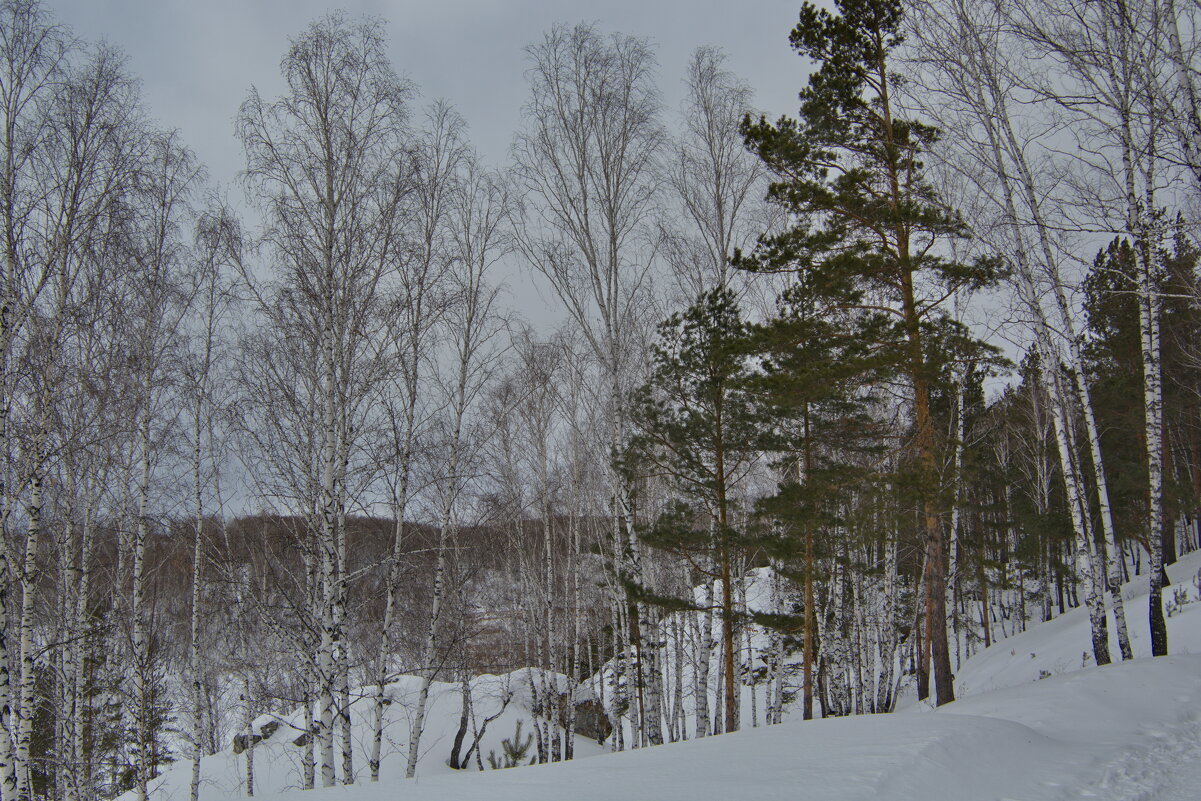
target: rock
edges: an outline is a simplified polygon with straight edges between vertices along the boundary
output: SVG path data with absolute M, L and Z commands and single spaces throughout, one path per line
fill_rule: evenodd
M 279 721 L 270 721 L 260 727 L 260 732 L 264 740 L 268 739 L 279 729 L 281 725 Z
M 590 699 L 575 704 L 575 730 L 579 735 L 590 738 L 602 743 L 613 732 L 613 725 L 603 707 L 596 700 Z
M 232 746 L 234 755 L 243 753 L 247 748 L 261 742 L 263 738 L 261 736 L 252 734 L 250 735 L 240 734 L 234 736 Z
M 300 747 L 304 747 L 308 745 L 312 735 L 308 732 L 304 732 L 292 741 L 294 746 Z
M 601 704 L 593 698 L 574 704 L 574 730 L 578 734 L 601 743 L 613 732 L 613 724 Z M 568 722 L 567 708 L 568 699 L 566 694 L 558 694 L 552 716 L 560 728 L 566 729 Z M 532 710 L 536 716 L 547 716 L 539 704 Z

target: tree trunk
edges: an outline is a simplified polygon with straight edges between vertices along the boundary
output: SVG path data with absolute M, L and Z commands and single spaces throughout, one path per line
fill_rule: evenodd
M 255 787 L 254 766 L 255 734 L 253 728 L 254 717 L 251 699 L 249 678 L 244 675 L 242 700 L 243 710 L 243 735 L 245 739 L 244 749 L 245 757 L 245 797 L 253 797 Z
M 437 672 L 435 662 L 437 658 L 438 638 L 442 603 L 445 592 L 446 546 L 449 535 L 451 510 L 449 502 L 443 508 L 436 549 L 437 558 L 433 583 L 431 610 L 427 626 L 425 642 L 422 653 L 422 679 L 410 735 L 406 767 L 406 778 L 413 778 L 416 774 L 420 742 L 424 727 L 430 687 Z
M 199 418 L 193 432 L 196 438 L 193 456 L 195 506 L 189 651 L 189 668 L 192 695 L 191 700 L 192 725 L 190 749 L 192 762 L 189 801 L 199 801 L 201 773 L 203 692 L 202 687 L 202 664 L 200 652 L 200 639 L 202 612 L 203 544 L 203 503 L 201 489 L 200 462 L 200 427 Z
M 148 387 L 141 427 L 141 473 L 138 489 L 138 514 L 132 546 L 131 646 L 133 655 L 133 676 L 135 711 L 135 751 L 137 755 L 135 785 L 139 801 L 147 801 L 149 781 L 151 777 L 151 739 L 153 735 L 150 729 L 151 699 L 150 668 L 150 647 L 145 616 L 145 554 L 149 532 L 149 499 L 151 459 L 150 419 L 151 411 Z

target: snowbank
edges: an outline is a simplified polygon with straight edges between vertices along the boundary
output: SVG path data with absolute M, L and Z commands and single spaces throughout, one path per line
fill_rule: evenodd
M 529 737 L 533 720 L 530 681 L 540 689 L 543 678 L 539 671 L 521 670 L 502 675 L 481 675 L 470 681 L 472 720 L 462 749 L 464 753 L 489 717 L 478 747 L 465 770 L 457 771 L 447 765 L 462 713 L 462 691 L 459 683 L 432 682 L 418 764 L 419 776 L 475 772 L 481 766 L 488 771 L 488 756 L 494 752 L 499 759 L 503 753 L 502 740 L 514 737 L 519 720 L 522 724 L 521 740 Z M 304 747 L 295 743 L 304 731 L 302 709 L 285 716 L 264 715 L 254 721 L 255 732 L 269 731 L 271 735 L 254 746 L 254 788 L 256 797 L 271 797 L 301 788 Z M 396 781 L 403 780 L 411 723 L 421 682 L 417 676 L 404 676 L 387 686 L 380 786 L 395 787 Z M 201 801 L 219 801 L 246 798 L 246 756 L 229 749 L 201 759 Z M 374 713 L 373 687 L 351 702 L 352 731 L 355 744 L 354 771 L 362 783 L 369 779 L 368 759 L 372 749 Z M 183 801 L 190 796 L 191 761 L 183 758 L 151 783 L 152 801 Z M 576 737 L 576 755 L 581 758 L 605 752 L 603 747 L 582 737 Z M 559 674 L 547 674 L 546 682 L 564 689 L 567 680 Z M 134 801 L 133 791 L 122 796 L 118 801 Z M 528 755 L 535 754 L 532 742 Z M 341 757 L 336 758 L 341 772 Z
M 1027 631 L 1014 635 L 975 655 L 964 663 L 956 675 L 955 688 L 959 698 L 1073 672 L 1093 666 L 1090 627 L 1087 610 L 1080 608 L 1045 623 L 1031 624 Z M 1182 558 L 1167 569 L 1171 584 L 1164 589 L 1164 601 L 1170 615 L 1167 619 L 1169 654 L 1201 654 L 1201 592 L 1195 584 L 1201 565 L 1201 552 L 1195 552 Z M 1143 575 L 1124 585 L 1125 610 L 1135 658 L 1150 657 L 1150 648 L 1147 597 L 1147 577 Z M 1112 613 L 1108 617 L 1111 657 L 1116 661 L 1120 659 Z M 1182 597 L 1183 603 L 1176 603 L 1175 597 Z
M 1171 781 L 1175 768 L 1201 756 L 1201 656 L 1141 660 L 1038 682 L 958 702 L 936 712 L 854 717 L 782 724 L 708 739 L 548 765 L 478 774 L 424 776 L 399 789 L 394 782 L 283 795 L 280 801 L 393 801 L 460 801 L 474 797 L 494 801 L 700 801 L 735 797 L 759 800 L 808 798 L 835 801 L 878 799 L 918 799 L 940 801 L 1007 798 L 1028 801 L 1088 797 L 1111 799 L 1144 798 Z
M 971 801 L 975 799 L 1021 799 L 1028 801 L 1093 797 L 1118 801 L 1144 799 L 1179 801 L 1201 797 L 1201 593 L 1193 583 L 1201 566 L 1201 554 L 1193 554 L 1168 570 L 1173 583 L 1164 593 L 1173 611 L 1168 619 L 1171 656 L 1096 667 L 1090 664 L 1088 617 L 1083 608 L 1002 641 L 965 662 L 956 679 L 959 701 L 936 710 L 913 703 L 897 714 L 808 721 L 797 720 L 723 736 L 615 754 L 587 741 L 578 741 L 576 761 L 480 773 L 453 771 L 445 764 L 459 719 L 461 702 L 458 685 L 435 683 L 417 780 L 403 781 L 403 748 L 418 681 L 409 677 L 390 687 L 383 781 L 307 792 L 298 791 L 300 750 L 289 742 L 294 733 L 286 726 L 256 749 L 257 796 L 289 801 L 452 801 L 482 797 L 494 801 L 701 801 L 734 797 L 767 801 L 771 799 Z M 527 672 L 479 677 L 471 683 L 477 721 L 499 711 L 505 696 L 511 700 L 488 730 L 482 746 L 484 756 L 513 734 L 518 718 L 530 722 Z M 228 752 L 204 759 L 202 801 L 231 801 L 244 797 L 244 759 Z M 1137 657 L 1147 655 L 1145 576 L 1127 586 L 1127 612 Z M 154 801 L 184 801 L 190 767 L 185 761 L 164 776 L 154 788 Z M 355 705 L 358 772 L 365 780 L 371 703 L 366 698 Z

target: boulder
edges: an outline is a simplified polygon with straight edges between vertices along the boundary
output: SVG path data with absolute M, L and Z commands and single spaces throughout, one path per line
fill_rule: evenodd
M 246 749 L 264 740 L 260 735 L 251 734 L 251 735 L 242 734 L 234 735 L 232 746 L 234 755 L 243 753 Z
M 592 698 L 575 704 L 575 730 L 580 735 L 602 743 L 613 732 L 613 724 L 602 705 Z

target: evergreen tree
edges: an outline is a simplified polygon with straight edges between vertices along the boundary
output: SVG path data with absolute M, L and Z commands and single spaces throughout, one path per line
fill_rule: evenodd
M 1084 283 L 1087 326 L 1085 352 L 1108 460 L 1114 462 L 1114 510 L 1123 530 L 1147 536 L 1147 454 L 1142 430 L 1143 398 L 1128 390 L 1141 382 L 1143 369 L 1137 291 L 1137 262 L 1134 248 L 1125 239 L 1115 239 L 1097 254 Z M 1165 487 L 1163 517 L 1159 533 L 1163 543 L 1164 565 L 1172 564 L 1176 559 L 1175 522 L 1184 510 L 1194 510 L 1198 501 L 1198 387 L 1201 363 L 1195 358 L 1199 315 L 1193 303 L 1198 253 L 1184 238 L 1177 238 L 1173 250 L 1158 254 L 1164 265 L 1158 290 L 1163 299 L 1159 325 L 1163 333 L 1164 421 L 1163 456 Z
M 729 731 L 736 720 L 735 625 L 732 566 L 735 554 L 751 542 L 751 533 L 734 527 L 732 491 L 756 458 L 767 422 L 747 388 L 747 328 L 732 292 L 723 287 L 702 294 L 687 311 L 670 317 L 659 326 L 659 340 L 652 350 L 652 377 L 636 394 L 633 413 L 639 432 L 627 456 L 625 469 L 649 469 L 666 477 L 681 499 L 641 533 L 644 540 L 654 547 L 686 555 L 720 581 L 726 724 Z M 647 598 L 667 606 L 682 603 L 677 599 Z
M 921 493 L 926 556 L 927 619 L 939 705 L 955 699 L 946 627 L 946 561 L 944 555 L 943 507 L 938 490 L 939 445 L 931 407 L 930 329 L 946 318 L 941 302 L 959 289 L 986 284 L 996 279 L 992 263 L 966 265 L 939 256 L 941 244 L 968 234 L 964 223 L 941 199 L 924 176 L 921 156 L 936 141 L 936 129 L 900 115 L 895 102 L 900 80 L 892 68 L 892 54 L 901 42 L 902 4 L 896 0 L 838 0 L 835 13 L 805 2 L 789 39 L 795 51 L 818 65 L 802 92 L 799 119 L 744 121 L 745 139 L 776 177 L 768 196 L 792 214 L 798 224 L 782 234 L 765 238 L 761 247 L 776 260 L 782 255 L 791 258 L 795 269 L 812 272 L 814 286 L 835 285 L 853 288 L 860 306 L 881 311 L 891 320 L 883 336 L 895 346 L 896 364 L 910 382 L 912 396 L 912 455 Z
M 759 513 L 772 521 L 763 543 L 782 571 L 803 587 L 802 650 L 803 718 L 812 719 L 814 670 L 816 656 L 815 585 L 818 559 L 825 554 L 822 535 L 841 526 L 840 511 L 846 508 L 851 490 L 873 476 L 854 459 L 878 445 L 879 425 L 870 417 L 871 383 L 892 361 L 888 347 L 877 348 L 878 333 L 888 325 L 879 313 L 841 309 L 856 296 L 848 285 L 813 285 L 822 275 L 806 271 L 779 298 L 777 317 L 752 330 L 751 342 L 759 367 L 750 385 L 769 413 L 774 426 L 770 446 L 778 455 L 783 476 L 777 493 L 759 503 Z M 775 269 L 784 253 L 764 254 L 764 260 L 753 266 L 746 257 L 739 262 L 745 268 Z
M 1129 387 L 1141 384 L 1142 366 L 1138 305 L 1135 293 L 1136 255 L 1128 242 L 1118 239 L 1108 244 L 1095 258 L 1084 283 L 1084 304 L 1087 326 L 1084 349 L 1110 484 L 1112 506 L 1118 533 L 1140 532 L 1144 538 L 1147 509 L 1146 489 L 1148 485 L 1145 448 L 1141 434 L 1143 427 L 1143 399 L 1141 393 L 1132 393 Z

